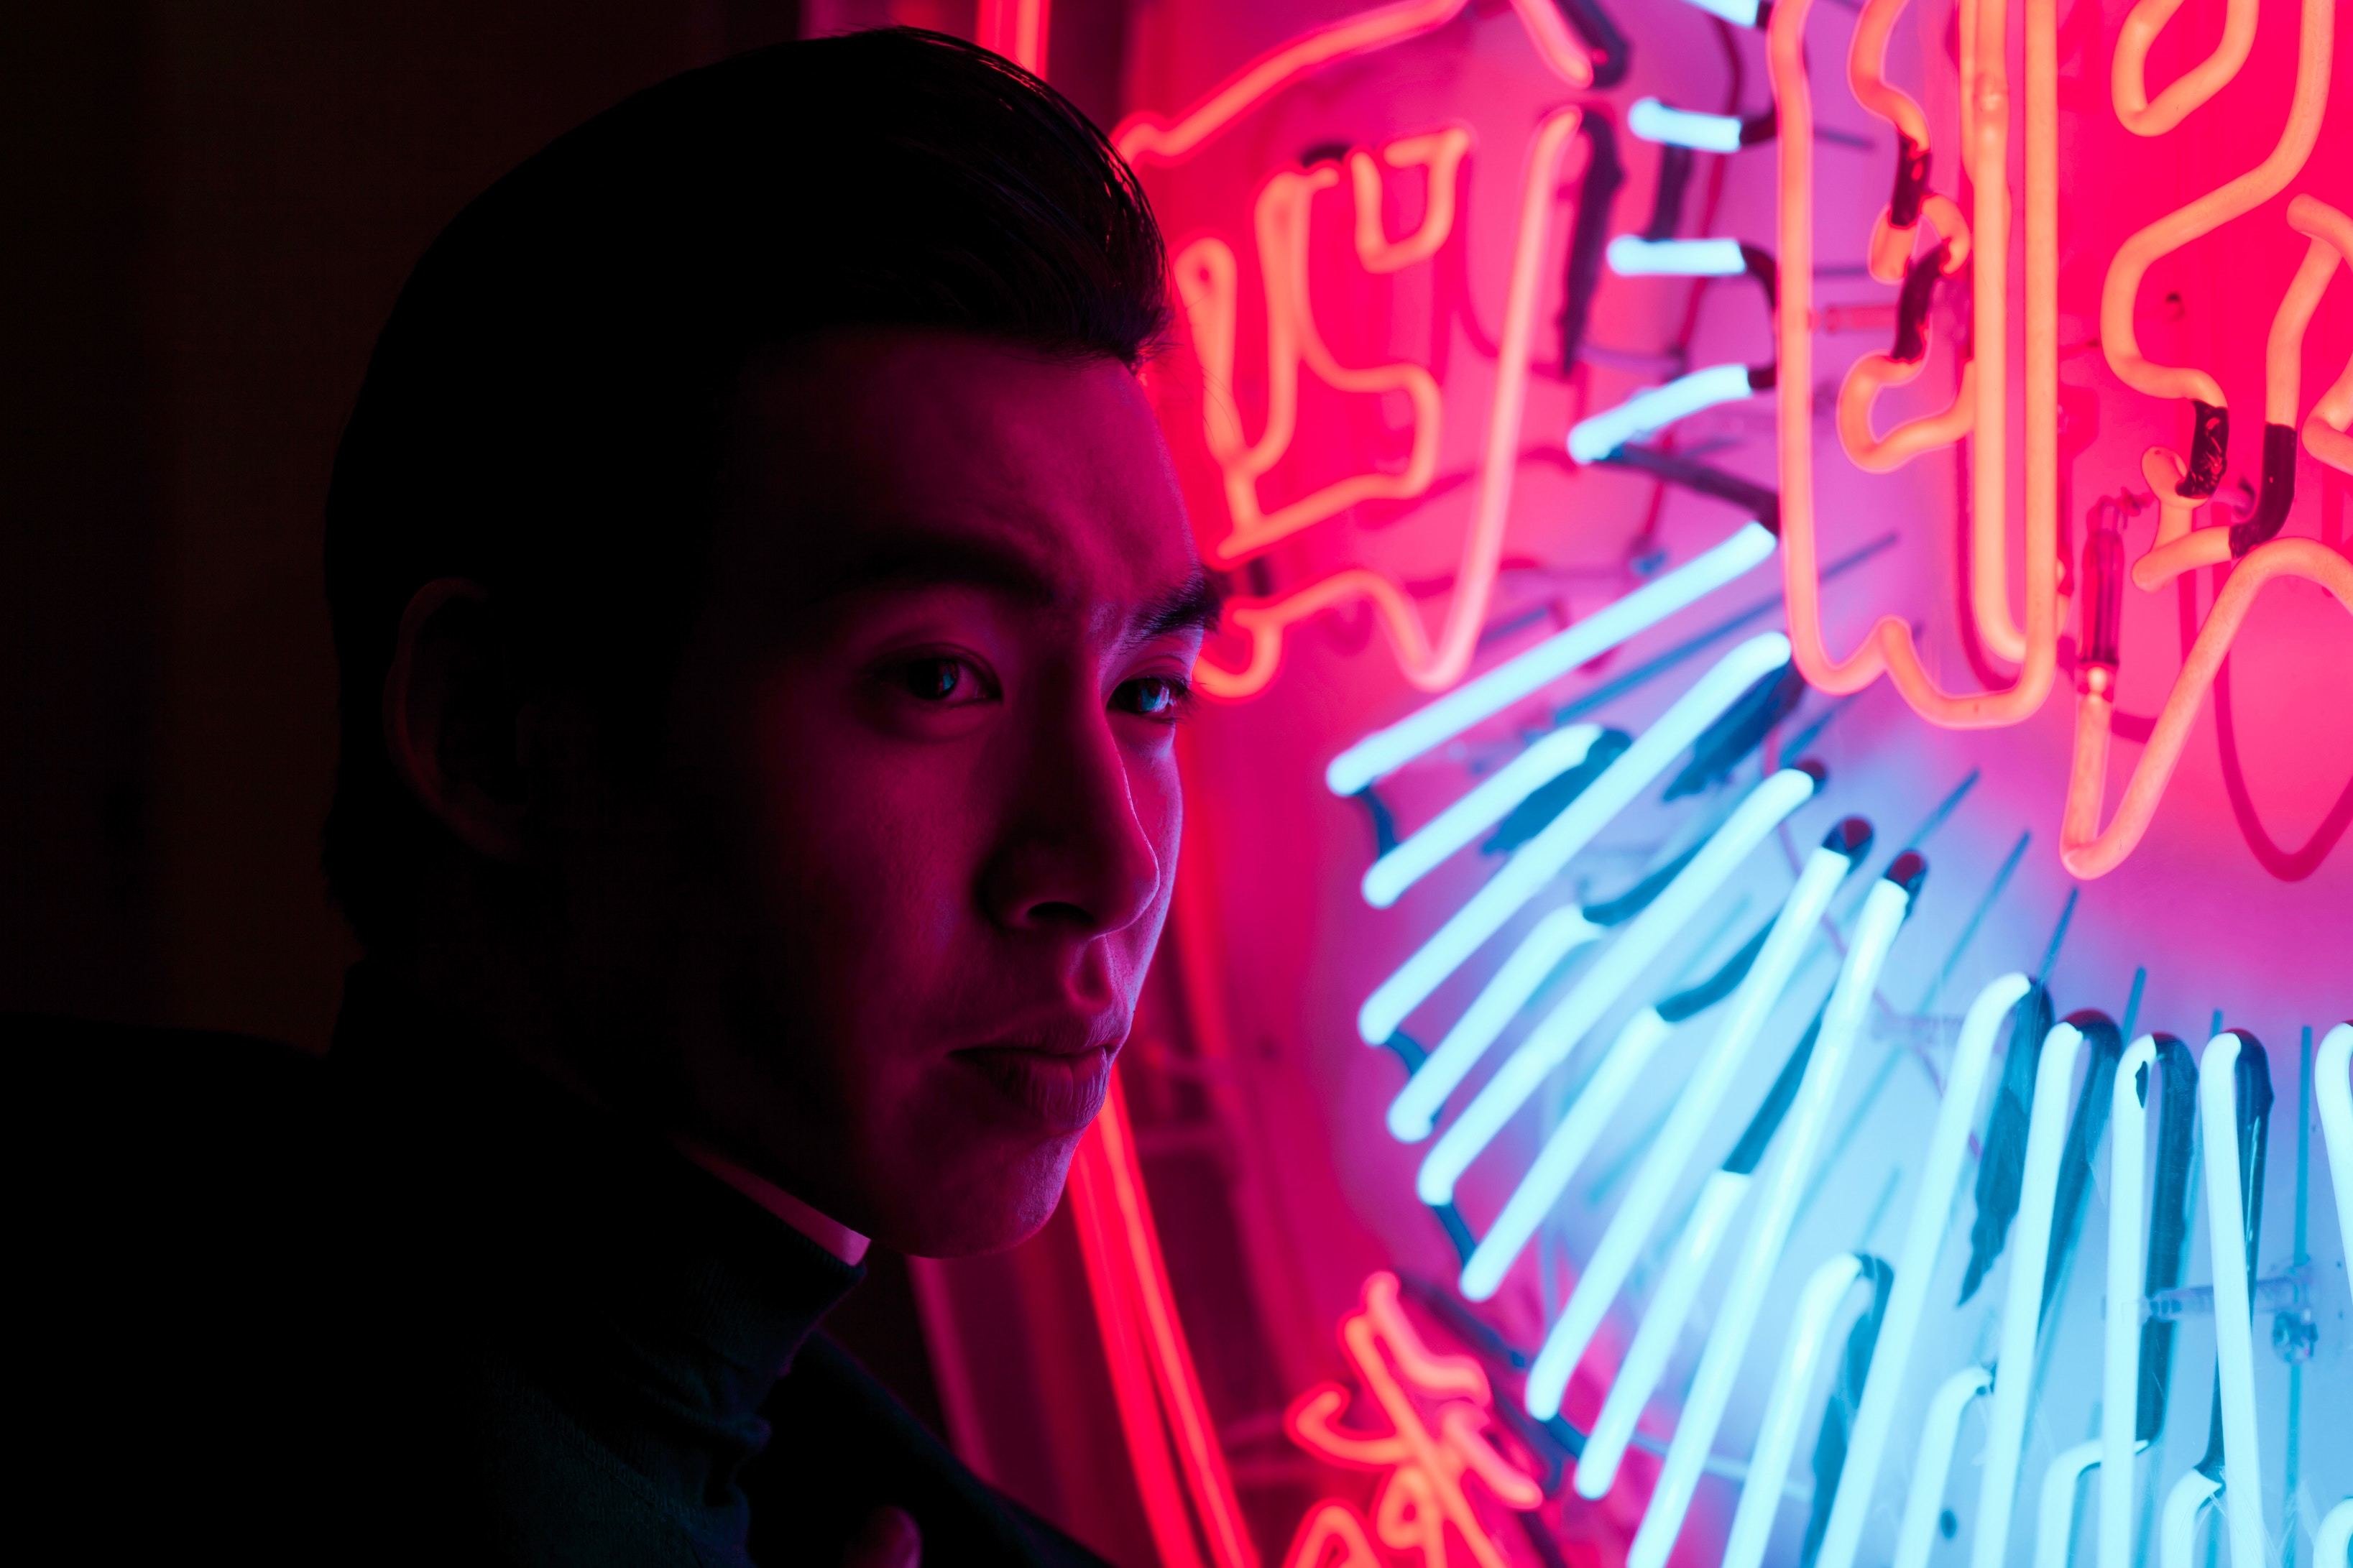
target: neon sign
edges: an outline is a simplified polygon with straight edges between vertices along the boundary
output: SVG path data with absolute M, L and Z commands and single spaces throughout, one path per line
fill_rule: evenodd
M 1345 1419 L 1354 1396 L 1346 1385 L 1327 1383 L 1303 1393 L 1285 1412 L 1284 1428 L 1301 1448 L 1334 1465 L 1380 1473 L 1369 1521 L 1345 1500 L 1327 1500 L 1309 1510 L 1285 1558 L 1285 1568 L 1381 1568 L 1373 1542 L 1418 1557 L 1423 1568 L 1446 1568 L 1450 1533 L 1481 1568 L 1506 1568 L 1506 1559 L 1481 1520 L 1465 1482 L 1473 1479 L 1504 1509 L 1529 1511 L 1544 1501 L 1538 1483 L 1499 1451 L 1487 1435 L 1494 1422 L 1493 1394 L 1485 1373 L 1471 1356 L 1433 1354 L 1403 1312 L 1398 1278 L 1383 1271 L 1366 1279 L 1361 1305 L 1341 1321 L 1340 1339 L 1356 1382 L 1366 1393 L 1382 1426 L 1369 1428 Z

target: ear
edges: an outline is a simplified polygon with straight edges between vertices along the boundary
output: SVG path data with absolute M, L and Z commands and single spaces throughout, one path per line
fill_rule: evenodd
M 521 747 L 522 712 L 506 645 L 484 587 L 470 579 L 446 578 L 427 584 L 412 597 L 401 620 L 383 692 L 384 741 L 392 766 L 416 798 L 464 844 L 493 860 L 512 863 L 523 858 L 528 790 Z

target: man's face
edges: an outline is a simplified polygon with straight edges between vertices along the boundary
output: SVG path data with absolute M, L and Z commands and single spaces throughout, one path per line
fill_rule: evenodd
M 851 1226 L 913 1253 L 949 1254 L 1003 1247 L 1031 1234 L 1052 1211 L 1077 1141 L 1102 1104 L 1170 898 L 1182 818 L 1173 738 L 1210 603 L 1155 420 L 1132 374 L 1108 360 L 1056 364 L 979 340 L 924 331 L 839 332 L 753 371 L 738 405 L 707 603 L 681 667 L 671 763 L 690 842 L 682 992 L 672 1001 L 691 1133 Z

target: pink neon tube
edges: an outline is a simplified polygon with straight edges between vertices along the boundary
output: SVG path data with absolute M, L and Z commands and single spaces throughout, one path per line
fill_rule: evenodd
M 2055 673 L 2058 623 L 2057 562 L 2056 83 L 2055 0 L 2028 0 L 2026 16 L 2026 628 L 2019 631 L 2009 621 L 2004 538 L 2006 322 L 2009 217 L 2007 85 L 2002 8 L 1963 0 L 1964 29 L 1974 58 L 1968 90 L 1981 111 L 1970 116 L 1969 160 L 1976 188 L 1974 289 L 1977 334 L 1972 488 L 1971 600 L 1980 639 L 1999 653 L 2008 645 L 2021 667 L 2018 681 L 2006 690 L 1956 697 L 1935 686 L 1902 619 L 1883 616 L 1853 655 L 1834 659 L 1823 641 L 1812 462 L 1812 108 L 1802 53 L 1803 27 L 1811 0 L 1787 0 L 1774 8 L 1768 29 L 1768 63 L 1781 118 L 1779 246 L 1784 300 L 1777 320 L 1780 371 L 1777 380 L 1786 595 L 1794 659 L 1810 683 L 1836 695 L 1857 691 L 1885 673 L 1915 712 L 1944 728 L 1988 728 L 2015 724 L 2040 708 Z

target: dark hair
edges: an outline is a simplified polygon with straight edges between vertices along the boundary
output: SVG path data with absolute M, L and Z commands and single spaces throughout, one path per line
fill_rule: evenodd
M 1163 241 L 1134 175 L 1097 129 L 1050 87 L 987 51 L 936 33 L 893 29 L 766 47 L 669 80 L 596 117 L 513 170 L 458 216 L 415 268 L 380 338 L 338 453 L 326 508 L 325 580 L 340 670 L 341 757 L 324 847 L 329 885 L 364 944 L 376 945 L 411 929 L 415 855 L 439 830 L 395 777 L 383 746 L 380 696 L 405 605 L 425 583 L 456 575 L 482 582 L 521 663 L 518 679 L 586 680 L 592 691 L 658 693 L 699 583 L 727 400 L 751 356 L 835 326 L 896 325 L 972 331 L 1051 355 L 1140 363 L 1167 322 Z

